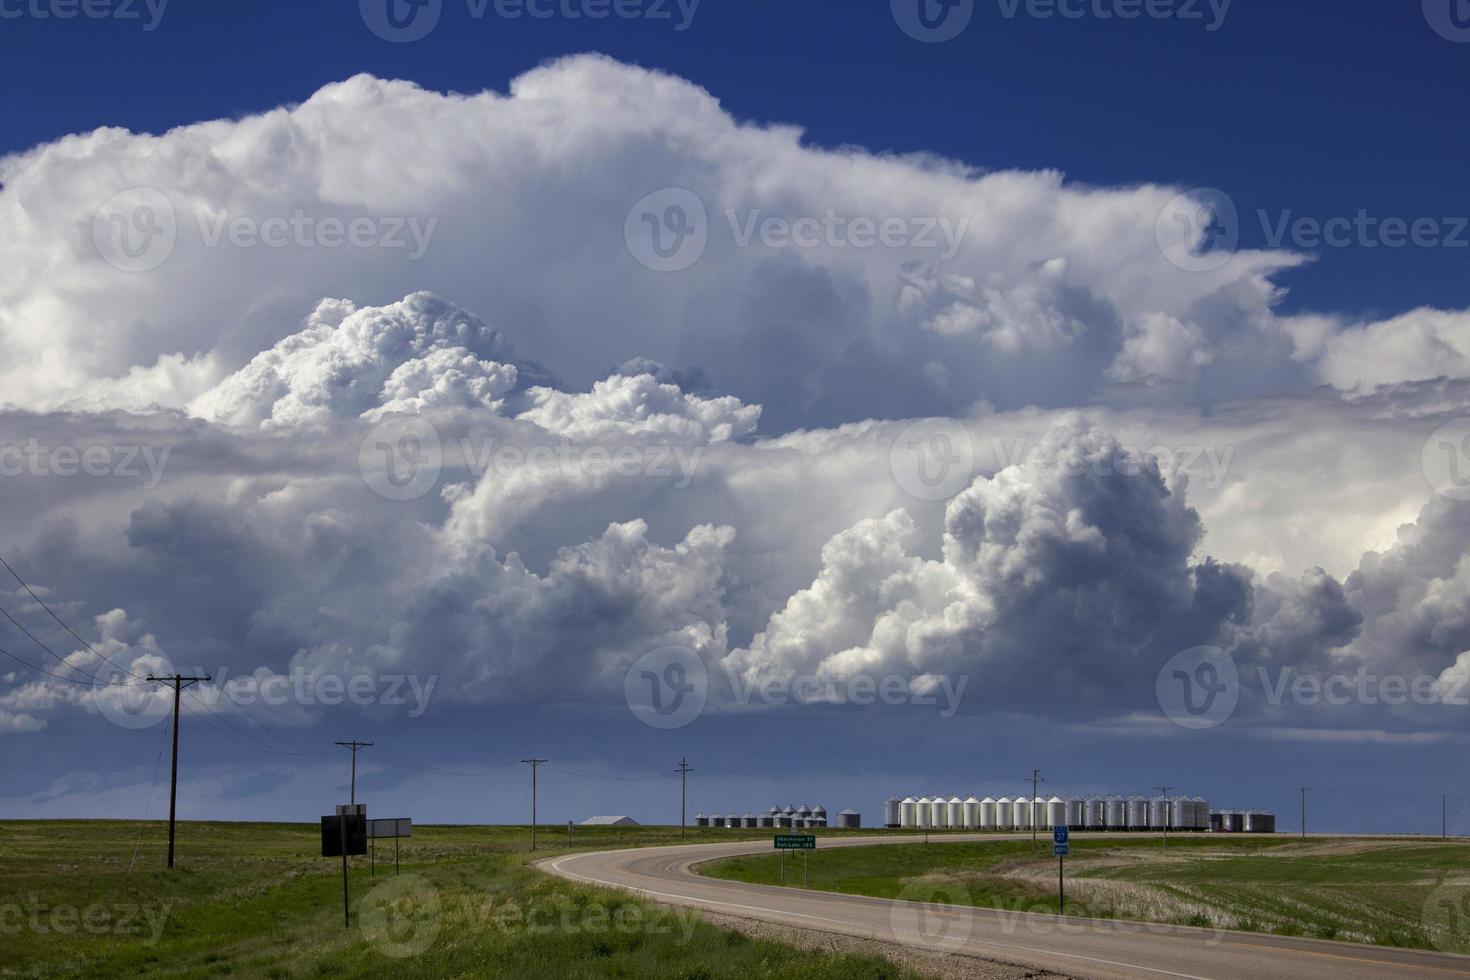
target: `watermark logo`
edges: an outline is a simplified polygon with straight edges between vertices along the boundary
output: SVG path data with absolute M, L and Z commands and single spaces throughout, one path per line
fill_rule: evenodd
M 967 29 L 973 17 L 975 4 L 974 0 L 890 0 L 891 11 L 895 22 L 904 33 L 915 40 L 924 43 L 943 43 L 955 39 Z
M 435 29 L 442 14 L 443 0 L 359 0 L 360 13 L 364 23 L 374 35 L 391 43 L 408 43 L 421 40 Z
M 1220 647 L 1199 646 L 1177 653 L 1161 669 L 1156 680 L 1156 695 L 1161 709 L 1170 720 L 1181 727 L 1193 730 L 1211 729 L 1223 724 L 1232 716 L 1239 702 L 1240 688 L 1238 667 L 1232 657 Z
M 917 680 L 895 674 L 878 677 L 863 672 L 839 677 L 819 677 L 811 673 L 791 676 L 770 675 L 758 680 L 745 676 L 729 666 L 726 670 L 736 703 L 747 707 L 757 700 L 766 706 L 854 705 L 865 707 L 880 703 L 890 706 L 936 707 L 942 719 L 951 718 L 959 711 L 971 674 L 957 676 L 927 674 Z
M 1425 442 L 1421 456 L 1422 469 L 1427 481 L 1436 493 L 1453 500 L 1464 501 L 1470 500 L 1470 416 L 1451 421 L 1439 427 Z
M 1163 208 L 1156 219 L 1156 241 L 1161 252 L 1172 265 L 1186 272 L 1206 272 L 1218 270 L 1228 263 L 1239 246 L 1240 236 L 1239 213 L 1232 198 L 1219 189 L 1203 188 L 1177 195 Z
M 380 423 L 369 432 L 360 444 L 359 469 L 364 481 L 373 492 L 388 500 L 404 502 L 420 498 L 436 487 L 443 465 L 442 443 L 436 428 L 427 420 L 418 416 L 396 416 Z
M 1444 952 L 1459 954 L 1470 954 L 1470 882 L 1448 882 L 1440 885 L 1431 892 L 1424 905 L 1422 921 L 1425 933 L 1436 948 Z
M 412 958 L 427 952 L 437 939 L 442 927 L 442 905 L 438 890 L 427 878 L 410 874 L 393 877 L 373 888 L 361 901 L 358 920 L 363 935 L 369 945 L 385 956 L 396 959 Z
M 624 677 L 625 698 L 630 709 L 639 720 L 656 729 L 669 730 L 685 727 L 698 718 L 707 703 L 709 686 L 707 669 L 696 652 L 686 647 L 671 645 L 648 651 L 635 662 Z
M 1457 43 L 1470 43 L 1470 0 L 1422 0 L 1424 16 L 1432 29 L 1444 39 Z
M 100 207 L 94 215 L 92 226 L 93 241 L 99 255 L 112 266 L 124 272 L 144 272 L 157 269 L 171 256 L 176 245 L 178 229 L 175 210 L 169 198 L 161 192 L 151 187 L 135 187 L 116 194 Z
M 974 920 L 969 893 L 962 884 L 953 880 L 936 879 L 916 881 L 905 886 L 890 907 L 890 928 L 896 940 L 907 943 L 918 943 L 930 949 L 949 951 L 958 951 L 964 948 L 973 931 Z
M 0 0 L 0 20 L 16 20 L 28 17 L 38 21 L 53 20 L 70 21 L 80 16 L 90 20 L 140 21 L 143 32 L 152 32 L 160 25 L 170 0 Z
M 32 437 L 23 444 L 0 444 L 0 477 L 57 477 L 68 478 L 80 476 L 137 480 L 145 489 L 153 490 L 162 482 L 172 447 L 130 446 L 102 446 L 48 445 Z
M 630 211 L 625 222 L 625 242 L 630 252 L 639 263 L 655 272 L 678 272 L 692 267 L 703 255 L 709 240 L 709 218 L 703 200 L 691 190 L 680 188 L 666 188 L 643 197 Z
M 149 903 L 92 904 L 82 907 L 66 903 L 47 904 L 32 893 L 26 903 L 7 903 L 0 906 L 0 936 L 12 936 L 27 932 L 37 935 L 71 937 L 82 935 L 143 937 L 141 945 L 149 947 L 159 943 L 174 903 L 167 901 L 156 906 Z
M 1007 20 L 1012 20 L 1022 13 L 1033 20 L 1050 20 L 1056 18 L 1074 21 L 1089 19 L 1100 21 L 1149 19 L 1157 21 L 1170 20 L 1185 23 L 1195 22 L 1203 23 L 1207 34 L 1220 30 L 1226 22 L 1233 0 L 1105 0 L 997 0 L 1002 16 Z
M 937 501 L 950 499 L 972 482 L 975 470 L 976 452 L 973 439 L 968 429 L 956 419 L 934 418 L 917 421 L 903 429 L 892 442 L 889 455 L 890 471 L 902 490 L 920 500 Z
M 167 676 L 174 673 L 172 666 L 164 655 L 157 650 L 137 651 L 129 649 L 113 656 L 90 671 L 94 675 L 92 701 L 99 713 L 118 727 L 131 730 L 142 730 L 153 726 L 169 717 L 173 705 L 163 684 L 147 680 L 147 676 Z M 134 666 L 131 671 L 123 664 L 134 664 L 145 651 L 151 666 L 145 673 Z

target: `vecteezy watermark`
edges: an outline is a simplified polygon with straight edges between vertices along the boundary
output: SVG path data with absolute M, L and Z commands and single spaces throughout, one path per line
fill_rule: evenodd
M 37 438 L 30 438 L 23 444 L 0 444 L 0 478 L 37 477 L 71 477 L 114 478 L 140 481 L 145 489 L 155 489 L 162 481 L 172 447 L 94 445 L 83 447 L 68 445 L 55 446 L 41 443 Z
M 170 0 L 0 0 L 0 20 L 15 20 L 24 19 L 70 21 L 79 17 L 91 20 L 137 21 L 145 32 L 151 32 L 159 26 Z
M 891 933 L 897 941 L 907 944 L 918 944 L 930 949 L 954 952 L 964 948 L 974 929 L 974 915 L 970 893 L 959 880 L 932 878 L 918 880 L 905 885 L 889 908 L 889 924 Z
M 687 489 L 694 481 L 705 447 L 638 442 L 615 445 L 582 444 L 563 437 L 553 444 L 521 445 L 497 442 L 493 437 L 464 436 L 452 444 L 464 469 L 475 478 L 511 476 L 520 471 L 553 472 L 573 481 L 642 477 L 671 481 L 674 489 Z M 359 471 L 369 489 L 386 499 L 402 502 L 419 499 L 435 488 L 447 464 L 445 449 L 437 428 L 421 416 L 393 416 L 374 426 L 359 444 Z
M 561 20 L 573 22 L 614 19 L 669 24 L 675 32 L 683 33 L 691 27 L 702 0 L 465 0 L 466 13 L 471 20 L 481 21 L 490 16 L 509 22 L 525 20 L 542 21 Z M 359 0 L 359 9 L 363 22 L 373 34 L 386 41 L 407 44 L 425 38 L 438 26 L 445 9 L 445 0 Z
M 957 420 L 946 418 L 932 418 L 915 422 L 907 426 L 896 435 L 889 447 L 889 465 L 892 476 L 901 489 L 917 499 L 929 501 L 949 500 L 973 481 L 976 473 L 976 454 L 974 441 L 965 425 Z
M 32 893 L 24 903 L 15 902 L 0 904 L 0 936 L 13 936 L 28 932 L 45 936 L 72 937 L 81 935 L 98 936 L 140 936 L 144 946 L 153 946 L 161 939 L 173 902 L 151 903 L 96 903 L 80 906 L 64 903 L 45 903 Z
M 143 730 L 164 721 L 172 711 L 171 696 L 161 684 L 148 680 L 148 676 L 165 677 L 175 673 L 166 656 L 154 649 L 140 650 L 131 648 L 121 653 L 114 653 L 101 664 L 88 668 L 93 677 L 91 703 L 102 716 L 118 727 L 130 730 Z M 140 658 L 147 655 L 148 673 L 137 669 Z
M 1156 696 L 1163 713 L 1179 727 L 1194 730 L 1211 729 L 1223 724 L 1233 715 L 1239 702 L 1240 692 L 1239 672 L 1234 659 L 1223 649 L 1212 646 L 1198 646 L 1180 652 L 1164 664 L 1156 677 Z
M 1224 484 L 1235 455 L 1236 447 L 1197 444 L 1176 446 L 1158 444 L 1147 447 L 1119 446 L 1116 452 L 1106 455 L 1097 455 L 1084 452 L 1065 452 L 1058 454 L 1057 469 L 1068 476 L 1088 474 L 1100 477 L 1117 475 L 1136 476 L 1145 471 L 1151 460 L 1164 473 L 1180 473 L 1202 481 L 1208 489 L 1218 489 Z M 1029 441 L 1024 437 L 1008 440 L 992 437 L 990 445 L 996 464 L 1003 468 L 1021 464 L 1029 450 Z M 1069 441 L 1075 446 L 1078 440 Z
M 1450 670 L 1439 675 L 1379 673 L 1362 664 L 1351 672 L 1313 673 L 1290 666 L 1273 669 L 1258 665 L 1253 674 L 1265 704 L 1277 709 L 1289 703 L 1303 707 L 1389 706 L 1398 708 L 1406 705 L 1464 707 L 1470 704 L 1470 673 Z M 1177 654 L 1162 667 L 1156 679 L 1156 694 L 1163 713 L 1181 727 L 1197 730 L 1216 728 L 1230 719 L 1239 705 L 1243 687 L 1242 675 L 1233 657 L 1221 648 L 1201 645 Z
M 359 448 L 359 471 L 365 483 L 373 492 L 386 499 L 401 502 L 420 499 L 437 485 L 443 466 L 443 449 L 438 430 L 428 420 L 418 416 L 393 416 L 379 423 L 364 437 Z
M 702 659 L 694 650 L 678 645 L 666 645 L 645 653 L 632 664 L 624 676 L 625 699 L 631 712 L 643 723 L 660 730 L 670 730 L 685 727 L 698 718 L 706 706 L 709 690 L 709 674 Z
M 864 673 L 835 677 L 819 677 L 815 675 L 771 676 L 758 680 L 748 680 L 735 670 L 727 669 L 736 704 L 748 706 L 757 701 L 768 706 L 846 705 L 869 706 L 880 703 L 892 706 L 938 707 L 940 718 L 949 719 L 958 711 L 970 679 L 970 675 L 960 675 L 957 680 L 947 675 L 925 675 L 921 680 L 899 675 L 876 676 Z
M 1240 225 L 1238 211 L 1232 198 L 1216 188 L 1202 188 L 1178 195 L 1165 205 L 1157 217 L 1155 227 L 1157 244 L 1164 257 L 1174 266 L 1188 272 L 1206 272 L 1220 269 L 1230 261 L 1238 247 L 1240 238 Z
M 1292 208 L 1274 212 L 1258 208 L 1255 217 L 1267 248 L 1308 250 L 1356 248 L 1371 249 L 1431 248 L 1470 249 L 1470 216 L 1429 216 L 1409 217 L 1376 215 L 1363 208 L 1353 214 L 1324 217 L 1298 215 Z M 1160 250 L 1172 265 L 1190 272 L 1211 272 L 1227 264 L 1241 245 L 1242 222 L 1237 208 L 1230 196 L 1215 188 L 1205 188 L 1180 194 L 1166 205 L 1156 221 L 1156 236 Z
M 1103 904 L 1090 903 L 1089 915 L 1057 915 L 1057 908 L 1053 900 L 1020 899 L 1001 903 L 994 910 L 1006 936 L 1024 935 L 1036 938 L 1058 935 L 1075 936 L 1139 935 L 1177 936 L 1182 927 L 1171 923 L 1145 921 L 1139 918 L 1129 919 L 1130 910 L 1118 906 L 1116 902 L 1104 900 Z M 1224 942 L 1227 932 L 1219 925 L 1186 927 L 1209 933 L 1204 946 L 1215 947 Z
M 555 444 L 540 444 L 524 447 L 508 443 L 497 445 L 492 437 L 477 442 L 467 437 L 459 440 L 459 447 L 469 471 L 479 477 L 492 473 L 498 476 L 506 476 L 522 469 L 553 470 L 564 476 L 598 479 L 609 476 L 628 477 L 646 476 L 672 480 L 675 489 L 686 489 L 693 481 L 703 455 L 703 447 L 665 444 L 581 445 L 563 437 Z
M 418 261 L 427 253 L 438 223 L 437 217 L 362 215 L 317 215 L 299 207 L 286 214 L 260 215 L 213 209 L 201 205 L 193 210 L 193 228 L 203 248 L 333 250 L 344 248 L 402 250 L 409 261 Z M 98 209 L 93 218 L 92 235 L 98 254 L 112 266 L 127 272 L 147 272 L 161 267 L 176 250 L 180 231 L 177 213 L 169 197 L 153 187 L 135 187 L 113 196 Z
M 1234 0 L 994 0 L 998 13 L 1007 22 L 1023 17 L 1040 21 L 1059 20 L 1131 21 L 1145 19 L 1157 21 L 1166 20 L 1202 24 L 1207 32 L 1216 32 L 1224 26 Z M 890 0 L 891 12 L 896 24 L 910 37 L 923 43 L 941 43 L 955 39 L 969 27 L 975 12 L 976 0 Z
M 1379 674 L 1360 665 L 1355 672 L 1324 675 L 1302 672 L 1292 667 L 1279 668 L 1274 674 L 1264 667 L 1256 668 L 1266 702 L 1276 708 L 1288 702 L 1304 706 L 1324 705 L 1342 707 L 1353 705 L 1398 707 L 1412 704 L 1422 706 L 1441 705 L 1459 707 L 1470 705 L 1470 675 L 1451 672 L 1437 677 L 1432 675 Z
M 1461 501 L 1470 500 L 1470 416 L 1444 423 L 1426 440 L 1421 455 L 1422 469 L 1427 481 L 1436 493 L 1451 499 Z
M 742 250 L 757 245 L 769 250 L 797 249 L 866 250 L 877 248 L 933 251 L 941 261 L 950 261 L 958 252 L 971 224 L 971 217 L 851 215 L 830 207 L 819 214 L 795 215 L 769 214 L 758 209 L 725 209 L 724 216 L 732 245 Z M 627 249 L 639 263 L 656 272 L 679 272 L 697 264 L 709 245 L 712 229 L 708 209 L 700 196 L 688 188 L 661 188 L 639 200 L 625 217 L 624 236 Z
M 1430 893 L 1423 908 L 1422 923 L 1424 931 L 1435 948 L 1447 953 L 1470 954 L 1470 881 L 1462 880 L 1442 883 Z
M 426 713 L 440 675 L 356 672 L 344 673 L 314 671 L 293 667 L 284 674 L 246 674 L 231 678 L 227 667 L 213 672 L 213 686 L 201 689 L 200 698 L 227 708 L 232 703 L 247 707 L 257 704 L 269 707 L 293 705 L 304 707 L 352 705 L 361 706 L 408 707 L 407 717 L 416 719 Z
M 1435 32 L 1446 40 L 1457 43 L 1470 43 L 1470 0 L 1422 0 L 1422 8 L 1426 21 Z
M 359 907 L 358 924 L 367 943 L 383 955 L 397 959 L 411 958 L 427 952 L 437 939 L 442 928 L 443 913 L 439 891 L 429 880 L 419 875 L 410 874 L 390 878 L 375 887 L 364 896 Z

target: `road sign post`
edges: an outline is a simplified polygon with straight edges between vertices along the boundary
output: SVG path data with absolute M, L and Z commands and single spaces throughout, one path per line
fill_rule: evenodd
M 1069 828 L 1065 826 L 1055 826 L 1053 830 L 1054 842 L 1054 854 L 1058 859 L 1059 909 L 1059 915 L 1065 915 L 1064 863 L 1065 858 L 1069 853 Z
M 784 885 L 785 881 L 784 862 L 784 856 L 787 850 L 799 850 L 803 852 L 803 887 L 806 887 L 808 878 L 807 871 L 806 852 L 816 849 L 816 835 L 783 834 L 774 836 L 774 846 L 781 856 L 780 882 Z

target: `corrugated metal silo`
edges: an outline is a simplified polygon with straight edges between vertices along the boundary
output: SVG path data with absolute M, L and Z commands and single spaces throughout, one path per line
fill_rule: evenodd
M 1068 826 L 1067 819 L 1067 806 L 1066 801 L 1059 797 L 1054 796 L 1046 803 L 1046 825 L 1051 827 Z
M 991 830 L 996 829 L 997 825 L 996 811 L 997 807 L 996 801 L 990 797 L 986 797 L 979 803 L 979 828 L 983 830 Z
M 1106 803 L 1105 818 L 1108 829 L 1113 830 L 1127 830 L 1127 801 L 1121 796 L 1107 797 Z
M 725 827 L 725 817 L 715 813 L 708 818 L 708 825 L 711 827 Z
M 710 818 L 705 814 L 701 813 L 696 815 L 695 820 L 695 825 L 698 827 L 708 827 L 710 824 Z
M 1180 831 L 1189 830 L 1192 824 L 1193 810 L 1191 802 L 1185 798 L 1181 797 L 1171 801 L 1171 829 Z
M 776 827 L 776 815 L 771 813 L 766 813 L 760 817 L 760 827 L 769 829 Z
M 1106 828 L 1106 801 L 1100 797 L 1090 797 L 1084 803 L 1084 822 L 1087 830 L 1101 830 Z
M 1084 805 L 1084 799 L 1072 797 L 1066 801 L 1067 826 L 1072 829 L 1081 829 L 1085 826 Z
M 901 814 L 901 802 L 899 797 L 892 796 L 885 801 L 883 813 L 884 827 L 888 829 L 896 829 L 902 825 Z
M 1013 817 L 1013 826 L 1019 830 L 1027 830 L 1032 828 L 1034 817 L 1034 802 L 1024 795 L 1014 800 L 1012 805 Z
M 1143 797 L 1135 796 L 1128 799 L 1128 813 L 1127 826 L 1130 831 L 1146 830 L 1148 826 L 1148 800 Z
M 946 827 L 959 829 L 965 827 L 964 814 L 964 805 L 963 800 L 956 796 L 951 798 L 948 803 L 946 817 Z
M 930 823 L 931 829 L 941 829 L 947 826 L 948 803 L 946 799 L 941 796 L 935 796 L 931 802 L 931 818 Z
M 994 828 L 1000 830 L 1009 830 L 1014 828 L 1014 821 L 1013 801 L 1007 797 L 1002 797 L 996 803 L 996 818 Z
M 828 824 L 828 815 L 824 806 L 817 804 L 812 811 L 812 820 L 813 826 L 820 827 L 826 827 Z
M 1170 827 L 1170 808 L 1169 801 L 1161 796 L 1149 799 L 1149 811 L 1148 824 L 1150 829 L 1157 830 L 1162 830 Z
M 916 827 L 919 829 L 928 829 L 932 827 L 932 800 L 926 796 L 919 798 L 916 802 Z
M 755 829 L 759 827 L 759 817 L 753 813 L 747 813 L 743 818 L 743 824 L 744 828 Z
M 730 828 L 742 828 L 742 819 L 740 815 L 736 813 L 729 813 L 726 818 L 726 826 Z
M 916 810 L 917 801 L 911 797 L 906 797 L 900 803 L 900 815 L 899 824 L 901 828 L 908 829 L 916 828 L 918 824 Z
M 1244 814 L 1240 812 L 1232 811 L 1224 813 L 1227 832 L 1238 833 L 1244 832 Z
M 859 829 L 861 826 L 861 817 L 859 813 L 849 808 L 839 812 L 837 816 L 837 826 L 842 829 Z
M 1193 820 L 1192 829 L 1196 831 L 1206 831 L 1209 827 L 1209 819 L 1210 807 L 1208 802 L 1199 796 L 1192 798 L 1193 814 Z
M 963 802 L 963 826 L 967 829 L 976 829 L 980 826 L 979 819 L 980 802 L 975 796 L 970 796 Z

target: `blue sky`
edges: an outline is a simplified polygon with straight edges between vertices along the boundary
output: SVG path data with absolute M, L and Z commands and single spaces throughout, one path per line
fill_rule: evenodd
M 1462 784 L 1470 641 L 1470 331 L 1470 198 L 1462 176 L 1470 135 L 1458 117 L 1470 71 L 1463 3 L 1154 3 L 1161 16 L 1103 17 L 1131 0 L 1065 4 L 1078 17 L 1034 16 L 1048 5 L 978 0 L 958 37 L 926 44 L 903 29 L 920 1 L 634 3 L 669 17 L 508 19 L 448 0 L 427 37 L 392 44 L 369 29 L 389 2 L 99 4 L 135 17 L 55 18 L 52 0 L 0 0 L 0 80 L 12 94 L 0 143 L 0 474 L 5 556 L 37 595 L 2 581 L 0 692 L 0 761 L 19 776 L 0 796 L 0 816 L 156 815 L 163 728 L 122 713 L 106 670 L 198 669 L 235 684 L 184 721 L 192 816 L 310 820 L 339 800 L 346 767 L 335 738 L 375 739 L 394 756 L 363 756 L 359 785 L 379 814 L 474 822 L 524 817 L 527 755 L 541 755 L 548 820 L 615 812 L 668 820 L 682 755 L 699 770 L 690 810 L 760 810 L 777 801 L 859 807 L 871 822 L 888 793 L 1015 795 L 1034 766 L 1055 793 L 1147 792 L 1159 783 L 1292 819 L 1303 781 L 1330 829 L 1436 831 L 1439 794 Z M 265 683 L 301 676 L 432 684 L 426 704 L 234 703 Z M 639 684 L 699 676 L 709 705 L 672 729 L 645 723 Z M 751 686 L 808 680 L 850 696 L 855 679 L 902 682 L 902 704 L 755 696 Z M 1226 667 L 1229 708 L 1187 706 Z M 898 225 L 898 241 L 862 244 L 861 222 Z M 952 713 L 922 700 L 963 682 Z M 1422 698 L 1383 697 L 1400 679 Z

